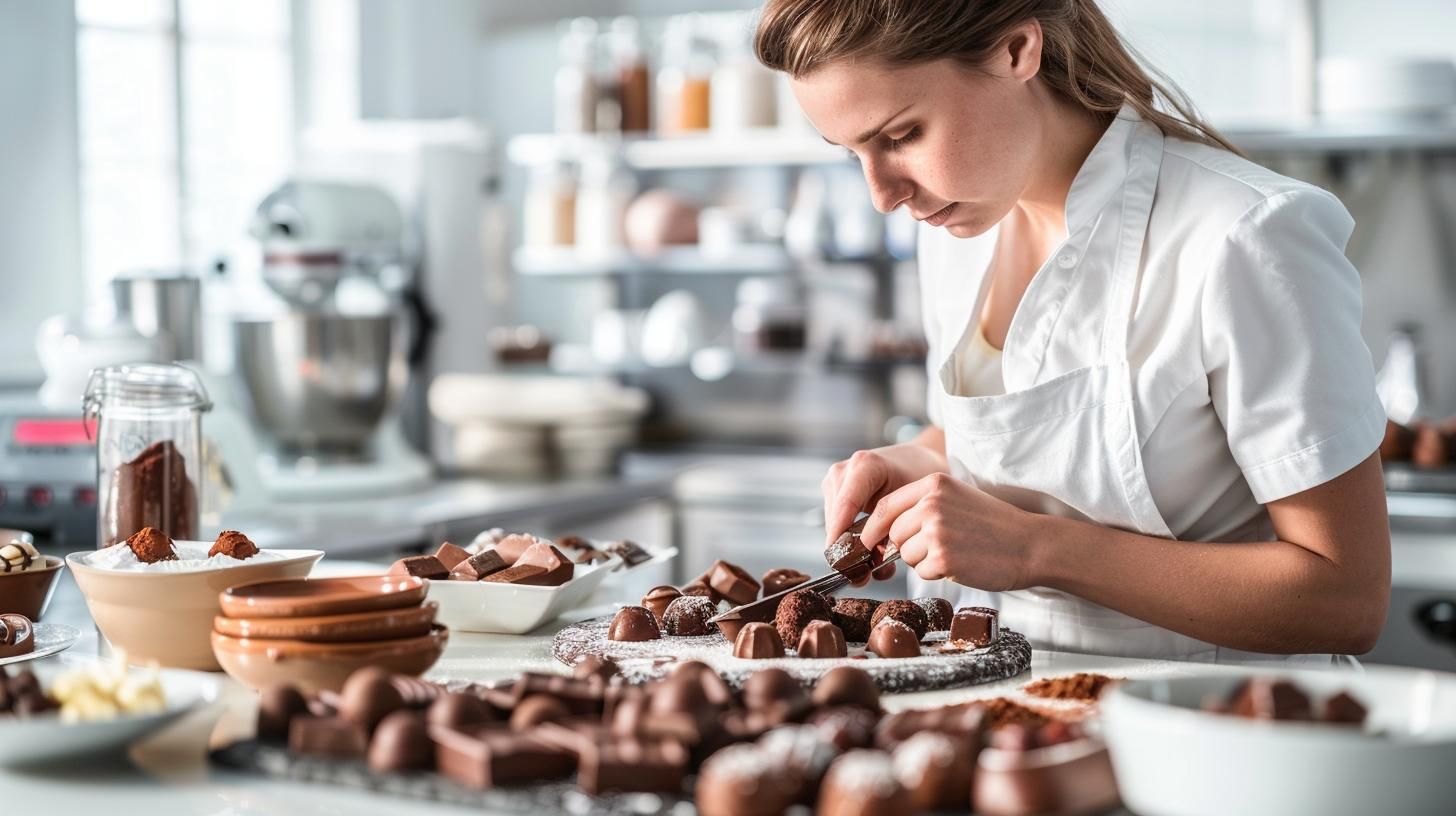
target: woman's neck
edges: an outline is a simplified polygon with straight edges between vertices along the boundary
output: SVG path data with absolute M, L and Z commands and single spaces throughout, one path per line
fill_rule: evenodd
M 1065 235 L 1065 212 L 1068 193 L 1076 176 L 1111 121 L 1111 116 L 1092 113 L 1077 105 L 1064 101 L 1047 91 L 1047 101 L 1041 129 L 1042 147 L 1037 165 L 1038 171 L 1029 183 L 1015 206 L 1022 211 L 1022 216 L 1040 232 Z

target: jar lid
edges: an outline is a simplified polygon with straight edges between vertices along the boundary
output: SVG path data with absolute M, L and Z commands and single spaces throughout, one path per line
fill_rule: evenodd
M 196 408 L 202 411 L 211 410 L 212 404 L 199 376 L 189 368 L 175 364 L 138 363 L 92 369 L 83 401 L 83 414 L 88 418 L 98 414 L 107 404 L 121 404 L 134 409 L 155 409 Z

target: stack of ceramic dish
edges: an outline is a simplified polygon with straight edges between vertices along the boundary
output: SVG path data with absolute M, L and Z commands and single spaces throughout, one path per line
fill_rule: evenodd
M 220 595 L 221 614 L 213 621 L 212 648 L 224 671 L 241 682 L 255 688 L 287 683 L 306 691 L 337 690 L 355 669 L 373 665 L 401 674 L 419 675 L 433 665 L 444 649 L 449 630 L 435 622 L 437 604 L 425 602 L 428 583 L 419 578 L 388 575 L 272 581 L 232 587 Z

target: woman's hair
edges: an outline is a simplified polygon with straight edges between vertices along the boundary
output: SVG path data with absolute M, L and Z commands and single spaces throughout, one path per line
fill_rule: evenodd
M 1096 114 L 1115 114 L 1125 102 L 1168 135 L 1214 145 L 1238 153 L 1237 149 L 1198 115 L 1191 102 L 1170 80 L 1154 69 L 1145 69 L 1094 0 L 766 0 L 754 38 L 756 55 L 767 66 L 800 78 L 825 65 L 847 58 L 875 59 L 896 67 L 949 58 L 977 67 L 1003 43 L 1014 27 L 1033 18 L 1040 22 L 1043 40 L 1040 77 L 1052 90 L 1074 104 Z

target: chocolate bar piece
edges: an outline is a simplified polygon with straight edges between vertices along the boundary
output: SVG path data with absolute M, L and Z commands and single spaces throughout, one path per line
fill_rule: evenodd
M 569 581 L 574 575 L 574 563 L 550 543 L 541 541 L 526 549 L 515 562 L 514 567 L 533 566 L 542 568 L 540 575 L 532 575 L 518 582 L 523 584 L 547 586 L 559 586 Z
M 544 574 L 545 570 L 541 566 L 527 565 L 512 566 L 492 573 L 481 579 L 483 582 L 517 584 L 530 584 L 529 579 Z
M 526 672 L 521 674 L 511 688 L 511 695 L 516 704 L 531 695 L 547 695 L 558 699 L 570 714 L 577 715 L 599 715 L 603 707 L 604 692 L 599 684 L 569 676 L 548 673 Z
M 459 563 L 451 569 L 450 577 L 454 579 L 477 581 L 482 580 L 488 576 L 507 569 L 507 564 L 500 554 L 494 550 L 486 550 L 470 556 L 465 560 Z
M 677 794 L 681 792 L 688 762 L 688 753 L 680 743 L 670 740 L 591 741 L 579 756 L 578 785 L 582 791 L 594 796 L 613 791 L 630 792 L 656 792 Z
M 564 777 L 572 773 L 576 764 L 575 756 L 568 750 L 551 744 L 536 735 L 510 732 L 487 726 L 464 731 L 435 726 L 429 730 L 436 747 L 437 770 L 442 774 L 458 783 L 474 789 L 482 790 L 500 786 L 509 786 Z
M 432 555 L 419 555 L 400 559 L 394 562 L 388 570 L 388 574 L 410 576 L 436 580 L 448 578 L 449 571 L 438 558 Z
M 635 566 L 649 560 L 654 556 L 639 545 L 629 540 L 619 540 L 607 544 L 603 549 L 608 553 L 620 557 L 628 567 Z
M 999 639 L 999 614 L 997 610 L 984 607 L 964 607 L 957 611 L 951 623 L 949 641 L 953 643 L 967 643 L 979 648 L 988 646 Z
M 295 754 L 345 758 L 362 757 L 366 751 L 367 745 L 364 731 L 351 722 L 339 717 L 295 716 L 290 720 L 288 743 L 290 752 Z
M 508 565 L 514 565 L 523 553 L 538 542 L 536 538 L 528 534 L 517 533 L 504 536 L 495 544 L 494 549 L 498 552 Z
M 448 571 L 453 571 L 457 565 L 463 562 L 471 557 L 471 553 L 465 549 L 448 541 L 441 544 L 434 555 Z
M 759 583 L 739 566 L 719 559 L 709 572 L 707 582 L 711 589 L 735 606 L 744 605 L 757 599 L 760 587 Z

